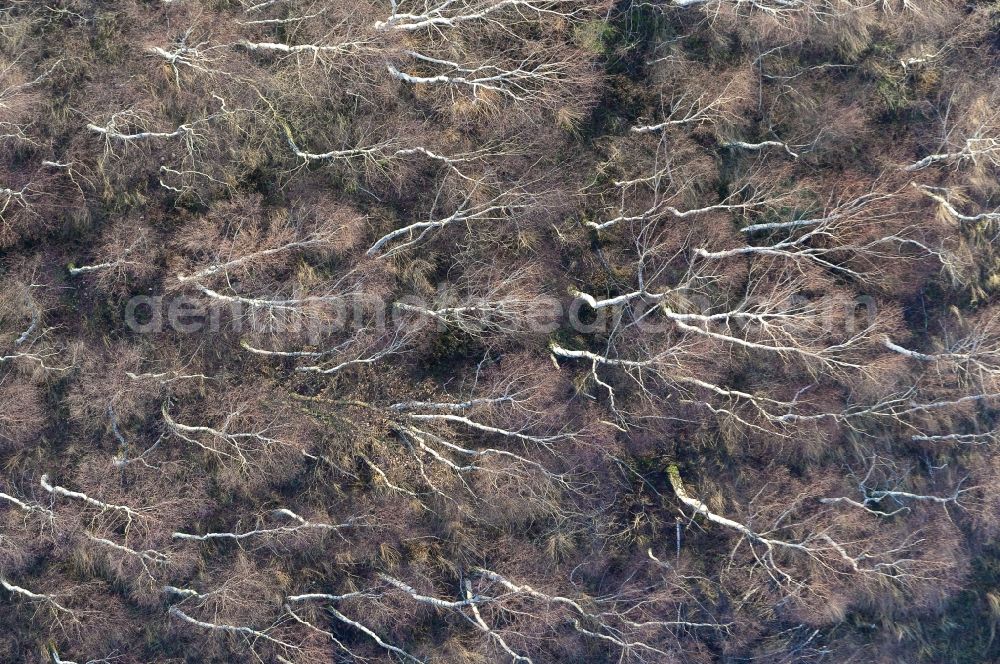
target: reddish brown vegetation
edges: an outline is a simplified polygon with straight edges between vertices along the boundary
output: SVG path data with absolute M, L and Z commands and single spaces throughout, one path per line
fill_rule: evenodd
M 509 661 L 513 662 L 946 661 L 960 656 L 928 626 L 992 554 L 983 545 L 996 535 L 1000 346 L 997 257 L 1000 81 L 979 75 L 996 69 L 997 9 L 949 2 L 863 4 L 745 0 L 614 3 L 592 0 L 118 2 L 14 0 L 0 12 L 0 661 L 103 662 Z M 992 639 L 971 654 L 989 659 Z

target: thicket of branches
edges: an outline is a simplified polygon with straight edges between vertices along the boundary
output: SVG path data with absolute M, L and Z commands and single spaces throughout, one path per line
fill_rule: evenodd
M 894 662 L 987 661 L 1000 655 L 992 634 L 1000 613 L 995 537 L 1000 527 L 1000 254 L 1000 11 L 993 2 L 762 0 L 124 0 L 10 0 L 0 7 L 0 660 L 14 662 Z

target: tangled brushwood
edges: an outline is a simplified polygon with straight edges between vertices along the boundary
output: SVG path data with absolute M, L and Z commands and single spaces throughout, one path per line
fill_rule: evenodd
M 1000 657 L 1000 407 L 1000 5 L 988 0 L 10 0 L 0 3 L 0 661 L 49 663 L 316 662 L 499 663 L 998 662 Z

